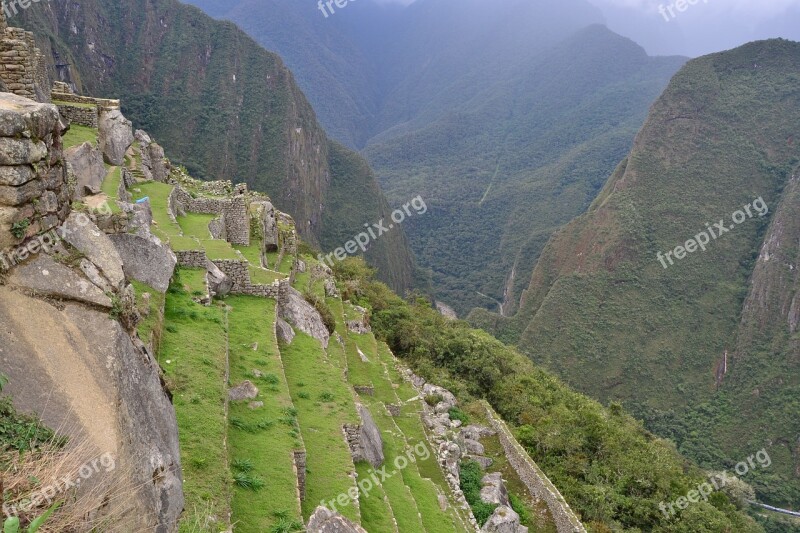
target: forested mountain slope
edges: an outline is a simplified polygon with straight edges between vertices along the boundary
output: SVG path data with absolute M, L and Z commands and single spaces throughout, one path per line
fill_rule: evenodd
M 471 319 L 512 343 L 580 389 L 604 401 L 621 400 L 658 433 L 675 441 L 682 452 L 711 468 L 728 467 L 767 445 L 775 464 L 750 479 L 763 499 L 795 507 L 800 499 L 799 399 L 798 288 L 798 201 L 800 98 L 800 44 L 782 40 L 750 43 L 738 49 L 693 60 L 678 73 L 653 108 L 628 157 L 623 160 L 587 213 L 558 232 L 547 244 L 521 302 L 520 312 L 510 320 L 477 311 Z

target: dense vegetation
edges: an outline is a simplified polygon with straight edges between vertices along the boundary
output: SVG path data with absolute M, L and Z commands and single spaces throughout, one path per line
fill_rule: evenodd
M 800 122 L 800 44 L 775 40 L 755 43 L 692 61 L 677 75 L 655 106 L 629 157 L 620 165 L 585 216 L 578 218 L 549 242 L 537 266 L 519 314 L 511 320 L 476 312 L 470 320 L 510 342 L 578 389 L 604 402 L 621 401 L 654 432 L 675 442 L 680 451 L 707 468 L 726 469 L 766 446 L 774 462 L 769 468 L 749 474 L 747 481 L 755 486 L 760 501 L 795 509 L 800 502 L 800 451 L 798 447 L 800 382 L 796 307 L 800 196 L 797 184 L 800 156 L 796 125 Z M 691 254 L 665 269 L 657 258 L 719 221 L 733 229 L 711 242 L 706 251 Z M 761 197 L 769 215 L 748 217 L 739 225 L 733 224 L 733 214 Z
M 371 310 L 371 323 L 378 336 L 386 340 L 390 347 L 420 374 L 455 391 L 461 399 L 485 397 L 515 430 L 520 441 L 592 531 L 671 531 L 676 532 L 761 531 L 760 527 L 738 510 L 724 492 L 714 493 L 707 502 L 700 502 L 677 514 L 675 519 L 666 520 L 659 508 L 660 502 L 668 503 L 686 494 L 705 480 L 702 471 L 682 458 L 671 444 L 652 435 L 618 405 L 606 409 L 598 403 L 569 389 L 556 378 L 536 367 L 524 356 L 481 331 L 472 329 L 465 322 L 447 320 L 435 311 L 427 300 L 417 297 L 407 302 L 393 294 L 385 285 L 371 280 L 371 272 L 362 261 L 351 260 L 337 265 L 336 272 L 345 287 L 344 297 Z
M 332 146 L 316 119 L 315 113 L 280 58 L 262 48 L 233 24 L 215 21 L 197 9 L 174 0 L 136 1 L 91 0 L 78 4 L 55 2 L 19 13 L 13 22 L 35 32 L 39 43 L 61 78 L 73 82 L 85 94 L 121 99 L 124 114 L 160 142 L 174 163 L 184 165 L 195 177 L 247 183 L 254 190 L 269 191 L 278 208 L 292 215 L 303 238 L 330 250 L 343 245 L 367 223 L 377 222 L 389 207 L 368 167 L 342 147 Z M 412 259 L 401 228 L 373 243 L 368 259 L 381 269 L 381 277 L 401 293 L 412 284 Z M 337 227 L 337 234 L 323 233 L 323 228 Z

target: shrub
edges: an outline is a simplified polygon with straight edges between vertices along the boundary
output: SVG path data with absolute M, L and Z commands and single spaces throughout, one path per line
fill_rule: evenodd
M 474 461 L 464 461 L 460 467 L 460 474 L 461 480 L 460 485 L 461 489 L 464 493 L 465 498 L 469 504 L 479 525 L 483 526 L 495 511 L 497 505 L 484 503 L 480 497 L 480 493 L 482 486 L 481 480 L 483 476 L 483 472 L 479 464 Z
M 459 420 L 463 425 L 467 425 L 469 419 L 466 413 L 464 413 L 460 408 L 454 407 L 449 410 L 448 412 L 450 419 L 454 421 Z
M 531 515 L 528 507 L 525 503 L 524 500 L 513 493 L 509 493 L 509 499 L 511 508 L 520 516 L 520 520 L 521 524 L 527 526 L 532 525 Z
M 10 230 L 13 236 L 17 239 L 22 239 L 25 235 L 30 225 L 30 220 L 26 218 L 20 221 L 13 223 Z
M 329 333 L 334 334 L 336 327 L 336 320 L 334 315 L 327 303 L 321 298 L 315 294 L 307 292 L 304 295 L 305 300 L 315 308 L 320 315 Z

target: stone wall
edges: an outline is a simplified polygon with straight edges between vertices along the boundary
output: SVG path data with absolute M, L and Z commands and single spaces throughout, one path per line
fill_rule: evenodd
M 204 250 L 192 250 L 190 251 L 176 251 L 175 253 L 178 261 L 178 265 L 189 268 L 206 268 L 207 258 Z
M 64 162 L 60 133 L 60 120 L 57 108 L 49 104 L 41 104 L 19 96 L 7 93 L 0 93 L 0 186 L 0 251 L 20 245 L 26 240 L 60 226 L 70 212 L 70 196 L 66 166 Z
M 59 102 L 89 105 L 99 108 L 115 109 L 120 108 L 120 100 L 116 99 L 104 99 L 77 95 L 71 92 L 64 91 L 62 87 L 64 84 L 57 86 L 51 91 L 51 97 L 54 102 Z
M 300 501 L 304 501 L 306 493 L 305 489 L 306 487 L 306 452 L 298 450 L 293 452 L 293 461 L 297 479 L 297 484 Z
M 44 56 L 36 46 L 33 33 L 24 30 L 20 28 L 8 27 L 5 20 L 5 14 L 0 9 L 0 84 L 4 90 L 14 94 L 42 102 L 49 102 L 50 98 L 49 86 L 45 60 Z
M 226 235 L 226 240 L 231 243 L 240 245 L 249 246 L 250 242 L 250 222 L 247 203 L 244 196 L 240 195 L 232 198 L 223 208 L 223 212 Z
M 57 103 L 59 111 L 62 117 L 70 123 L 93 128 L 98 128 L 99 114 L 97 107 L 83 107 L 66 104 Z
M 554 520 L 558 533 L 586 533 L 586 530 L 558 490 L 525 451 L 502 420 L 487 403 L 483 402 L 489 420 L 493 429 L 497 432 L 507 458 L 509 462 L 531 493 L 546 502 Z

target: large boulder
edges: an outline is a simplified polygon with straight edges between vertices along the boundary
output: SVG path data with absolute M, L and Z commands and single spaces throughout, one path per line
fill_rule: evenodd
M 94 224 L 84 213 L 72 212 L 64 223 L 61 232 L 62 238 L 82 253 L 99 268 L 114 288 L 121 288 L 125 278 L 122 259 L 114 244 L 109 237 Z
M 65 150 L 64 157 L 68 164 L 72 174 L 75 178 L 76 184 L 73 196 L 73 200 L 78 200 L 86 196 L 100 193 L 102 184 L 107 174 L 102 153 L 93 143 L 86 142 Z
M 278 340 L 286 344 L 291 344 L 294 339 L 296 335 L 293 328 L 286 321 L 279 317 L 278 317 L 276 321 L 276 331 Z
M 122 233 L 109 236 L 123 262 L 123 272 L 129 279 L 133 279 L 146 284 L 159 292 L 164 293 L 168 289 L 177 261 L 175 254 L 155 236 L 143 237 L 127 233 Z
M 211 261 L 206 261 L 206 268 L 207 272 L 206 277 L 210 295 L 217 298 L 223 298 L 229 294 L 233 287 L 233 281 L 215 264 Z
M 230 389 L 228 394 L 230 401 L 237 402 L 235 401 L 251 400 L 255 399 L 259 394 L 259 390 L 250 380 L 246 380 L 236 386 Z
M 113 459 L 114 470 L 99 469 L 92 477 L 90 490 L 84 492 L 84 483 L 79 484 L 77 498 L 85 502 L 97 502 L 97 513 L 89 517 L 75 517 L 74 530 L 89 531 L 106 517 L 114 520 L 113 531 L 142 531 L 169 533 L 177 530 L 177 522 L 184 507 L 178 430 L 174 408 L 160 381 L 158 364 L 138 339 L 132 338 L 108 312 L 72 302 L 58 306 L 0 285 L 0 359 L 3 371 L 10 379 L 5 391 L 20 411 L 39 414 L 46 426 L 59 429 L 82 456 L 80 463 L 91 464 L 104 454 Z
M 528 528 L 520 524 L 520 517 L 512 508 L 504 505 L 496 508 L 492 515 L 484 525 L 481 531 L 488 533 L 528 533 Z
M 13 269 L 8 277 L 8 284 L 44 296 L 59 299 L 76 301 L 108 309 L 112 308 L 113 304 L 110 298 L 97 286 L 78 274 L 72 269 L 55 261 L 48 255 L 41 253 L 32 260 Z
M 324 507 L 320 506 L 315 511 L 310 518 L 307 528 L 308 533 L 367 533 L 365 529 L 342 516 Z
M 482 479 L 482 488 L 480 492 L 480 498 L 484 503 L 508 506 L 510 505 L 508 493 L 503 481 L 501 473 L 495 472 L 496 473 L 486 474 Z
M 161 146 L 154 142 L 147 147 L 147 151 L 149 158 L 149 169 L 153 180 L 160 182 L 166 182 L 170 172 L 170 166 L 168 160 L 166 159 L 164 150 Z
M 364 406 L 359 404 L 357 408 L 362 421 L 361 430 L 361 436 L 360 440 L 363 451 L 364 458 L 368 461 L 373 468 L 379 468 L 384 462 L 383 443 L 380 431 L 377 427 L 368 409 Z
M 324 347 L 327 349 L 330 337 L 330 334 L 321 316 L 315 307 L 306 301 L 300 292 L 293 288 L 289 287 L 287 297 L 280 302 L 279 307 L 279 316 L 287 321 L 301 331 L 321 341 Z
M 117 166 L 123 166 L 126 152 L 134 142 L 134 137 L 132 123 L 126 119 L 119 109 L 103 109 L 100 114 L 99 123 L 99 141 L 100 149 L 104 157 L 105 162 Z

